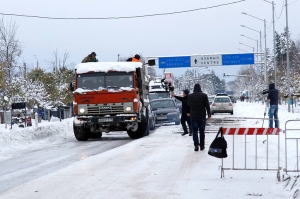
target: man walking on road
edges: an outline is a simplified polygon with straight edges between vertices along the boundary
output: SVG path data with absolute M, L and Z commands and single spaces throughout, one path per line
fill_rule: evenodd
M 195 84 L 194 88 L 193 93 L 188 96 L 188 98 L 187 102 L 190 107 L 191 124 L 192 124 L 193 139 L 195 148 L 194 150 L 197 151 L 199 150 L 199 144 L 198 131 L 199 129 L 200 139 L 200 150 L 204 150 L 205 148 L 204 144 L 205 142 L 205 132 L 206 116 L 206 112 L 208 116 L 208 121 L 211 117 L 210 106 L 208 99 L 208 96 L 204 93 L 202 93 L 200 84 Z
M 174 97 L 182 102 L 182 106 L 181 123 L 182 127 L 184 132 L 181 135 L 183 136 L 187 134 L 188 134 L 188 132 L 187 128 L 186 123 L 188 123 L 189 129 L 189 135 L 192 136 L 192 131 L 190 115 L 190 107 L 187 103 L 187 99 L 189 94 L 189 90 L 188 89 L 184 89 L 186 90 L 183 90 L 183 97 L 178 96 L 174 96 L 176 95 L 172 93 L 172 97 Z
M 277 128 L 279 127 L 278 122 L 278 100 L 279 96 L 278 91 L 275 87 L 275 85 L 276 84 L 272 83 L 270 84 L 269 85 L 269 91 L 267 99 L 270 100 L 269 117 L 269 128 L 273 128 L 273 116 L 274 118 L 275 124 L 275 128 Z

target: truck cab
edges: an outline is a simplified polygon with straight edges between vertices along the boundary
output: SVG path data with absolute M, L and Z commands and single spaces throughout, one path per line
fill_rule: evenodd
M 70 89 L 74 94 L 74 99 L 73 103 L 75 116 L 73 124 L 74 134 L 78 141 L 84 141 L 94 137 L 101 137 L 103 133 L 108 133 L 114 131 L 126 131 L 131 138 L 136 139 L 149 134 L 149 113 L 148 109 L 149 103 L 149 76 L 143 72 L 143 64 L 139 62 L 93 62 L 79 64 L 75 67 L 76 75 L 75 82 L 70 84 Z

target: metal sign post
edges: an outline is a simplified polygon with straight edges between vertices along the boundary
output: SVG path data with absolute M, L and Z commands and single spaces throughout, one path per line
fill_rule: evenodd
M 26 106 L 27 98 L 25 97 L 13 97 L 11 100 L 11 130 L 12 128 L 12 118 L 14 110 L 15 109 L 25 109 L 25 126 L 28 126 L 26 125 L 27 121 L 27 117 Z

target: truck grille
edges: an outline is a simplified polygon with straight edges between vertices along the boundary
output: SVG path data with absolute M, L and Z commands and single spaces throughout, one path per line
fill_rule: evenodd
M 124 111 L 124 110 L 123 106 L 108 106 L 111 107 L 106 109 L 102 109 L 98 106 L 94 106 L 96 107 L 87 107 L 88 113 L 89 114 L 93 115 L 100 114 L 116 114 L 123 113 Z

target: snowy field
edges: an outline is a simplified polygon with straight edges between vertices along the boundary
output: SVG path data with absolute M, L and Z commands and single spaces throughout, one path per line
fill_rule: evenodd
M 158 128 L 149 136 L 129 143 L 97 155 L 84 158 L 71 165 L 57 171 L 28 182 L 0 194 L 0 198 L 28 198 L 32 199 L 51 198 L 185 198 L 229 199 L 252 198 L 292 198 L 300 187 L 295 178 L 298 174 L 289 172 L 291 180 L 277 182 L 277 170 L 266 171 L 262 170 L 225 170 L 225 178 L 221 178 L 221 160 L 208 155 L 207 151 L 216 134 L 212 133 L 206 134 L 205 147 L 204 151 L 195 152 L 191 136 L 182 136 L 177 132 L 182 130 L 180 126 L 167 124 Z M 68 119 L 61 122 L 57 121 L 39 123 L 39 127 L 34 127 L 22 128 L 13 125 L 13 130 L 5 129 L 5 125 L 0 125 L 0 162 L 8 161 L 18 154 L 38 150 L 58 143 L 63 144 L 75 140 L 72 129 L 72 119 Z M 263 170 L 267 164 L 269 169 L 278 168 L 278 136 L 257 136 L 258 159 L 255 164 L 255 136 L 234 136 L 234 142 L 232 136 L 224 136 L 228 143 L 228 158 L 224 159 L 224 168 L 231 168 L 233 164 L 233 145 L 234 143 L 235 168 L 245 168 L 245 141 L 246 143 L 246 167 L 252 169 L 256 167 Z M 220 114 L 213 115 L 213 118 L 233 117 L 238 118 L 263 118 L 265 106 L 260 103 L 237 102 L 234 106 L 234 115 Z M 300 120 L 300 107 L 294 107 L 294 113 L 287 113 L 287 105 L 280 105 L 279 110 L 280 128 L 284 129 L 286 120 Z M 297 169 L 296 141 L 291 139 L 288 143 L 288 169 Z M 285 168 L 285 145 L 284 134 L 280 132 L 280 166 Z M 244 119 L 245 127 L 262 127 L 262 119 Z M 288 128 L 295 129 L 300 128 L 299 121 L 289 123 Z M 300 132 L 292 131 L 288 134 L 294 138 Z M 266 144 L 268 143 L 268 164 L 266 160 Z M 269 126 L 265 120 L 264 128 Z M 103 136 L 119 136 L 118 134 L 108 135 Z M 283 178 L 288 179 L 286 173 Z

